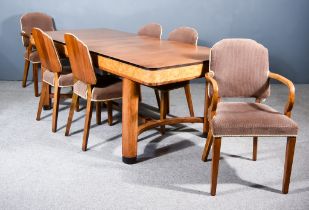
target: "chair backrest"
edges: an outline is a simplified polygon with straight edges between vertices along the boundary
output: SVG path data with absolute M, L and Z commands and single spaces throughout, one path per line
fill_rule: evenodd
M 41 29 L 44 31 L 54 31 L 55 29 L 54 22 L 52 17 L 46 14 L 38 12 L 30 12 L 32 13 L 27 13 L 23 15 L 20 19 L 21 28 L 22 32 L 24 32 L 30 37 L 33 26 Z M 22 37 L 22 40 L 25 47 L 27 47 L 29 44 L 29 39 L 25 37 Z
M 72 34 L 68 33 L 67 32 L 64 36 L 70 63 L 74 77 L 83 82 L 87 84 L 91 84 L 92 85 L 96 84 L 96 78 L 91 58 L 90 53 L 88 48 L 82 41 Z
M 162 28 L 160 24 L 155 23 L 152 23 L 148 24 L 140 28 L 138 32 L 138 35 L 149 36 L 155 38 L 161 39 L 162 32 Z
M 188 44 L 197 45 L 198 37 L 198 33 L 194 28 L 188 27 L 180 27 L 175 29 L 171 32 L 170 32 L 168 36 L 168 40 L 173 41 L 183 42 Z
M 214 72 L 214 77 L 218 84 L 220 97 L 253 97 L 261 99 L 269 97 L 269 81 L 268 77 L 269 69 L 268 50 L 262 45 L 253 40 L 247 39 L 223 39 L 215 44 L 211 49 L 209 69 Z
M 62 70 L 62 66 L 60 62 L 59 56 L 53 41 L 51 37 L 40 29 L 38 28 L 33 28 L 32 31 L 32 35 L 34 39 L 37 50 L 40 58 L 41 63 L 41 67 L 48 70 L 52 72 L 61 72 Z

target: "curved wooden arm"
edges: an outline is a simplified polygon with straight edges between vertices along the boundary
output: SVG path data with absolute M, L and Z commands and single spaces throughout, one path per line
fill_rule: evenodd
M 213 74 L 211 73 L 206 73 L 205 75 L 206 81 L 210 83 L 212 87 L 212 91 L 213 91 L 211 98 L 211 103 L 210 103 L 208 117 L 211 119 L 216 113 L 217 105 L 219 101 L 218 86 L 218 85 L 215 79 L 213 78 Z M 208 91 L 208 88 L 205 90 Z M 207 117 L 206 115 L 205 117 Z
M 269 72 L 269 78 L 274 79 L 286 85 L 289 89 L 289 94 L 287 102 L 284 109 L 284 114 L 289 117 L 291 117 L 291 111 L 292 111 L 295 100 L 295 87 L 293 83 L 291 81 L 284 77 L 280 75 L 275 73 Z
M 30 36 L 24 31 L 23 31 L 19 34 L 22 36 L 26 38 L 30 39 Z

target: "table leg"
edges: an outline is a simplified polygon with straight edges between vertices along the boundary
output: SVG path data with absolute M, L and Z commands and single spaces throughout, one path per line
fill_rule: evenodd
M 138 114 L 139 92 L 139 84 L 135 82 L 125 78 L 123 78 L 123 84 L 122 113 L 122 158 L 123 162 L 129 164 L 133 164 L 136 162 L 137 152 L 137 148 L 138 126 Z

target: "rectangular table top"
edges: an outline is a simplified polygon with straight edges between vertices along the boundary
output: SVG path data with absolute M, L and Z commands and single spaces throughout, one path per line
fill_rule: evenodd
M 174 41 L 161 40 L 150 37 L 108 29 L 81 29 L 77 30 L 69 30 L 48 32 L 54 41 L 64 43 L 64 33 L 71 33 L 75 35 L 87 45 L 90 51 L 99 55 L 119 61 L 147 70 L 158 70 L 202 64 L 209 59 L 209 48 L 201 46 L 196 46 Z

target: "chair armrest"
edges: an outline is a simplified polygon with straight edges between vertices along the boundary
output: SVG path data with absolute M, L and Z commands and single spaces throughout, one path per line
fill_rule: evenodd
M 210 83 L 212 87 L 212 91 L 213 91 L 211 98 L 211 102 L 209 108 L 208 117 L 211 119 L 216 113 L 217 105 L 219 101 L 218 86 L 217 82 L 216 81 L 213 77 L 213 73 L 211 72 L 205 74 L 206 81 Z M 208 88 L 205 90 L 208 91 Z M 206 115 L 205 117 L 207 117 Z
M 19 34 L 22 36 L 26 38 L 30 39 L 30 36 L 25 32 L 23 31 Z
M 289 94 L 288 99 L 285 106 L 284 111 L 284 115 L 291 117 L 291 111 L 292 111 L 295 100 L 295 87 L 293 83 L 288 79 L 280 75 L 275 73 L 269 72 L 269 78 L 274 79 L 282 83 L 288 87 L 289 89 Z

